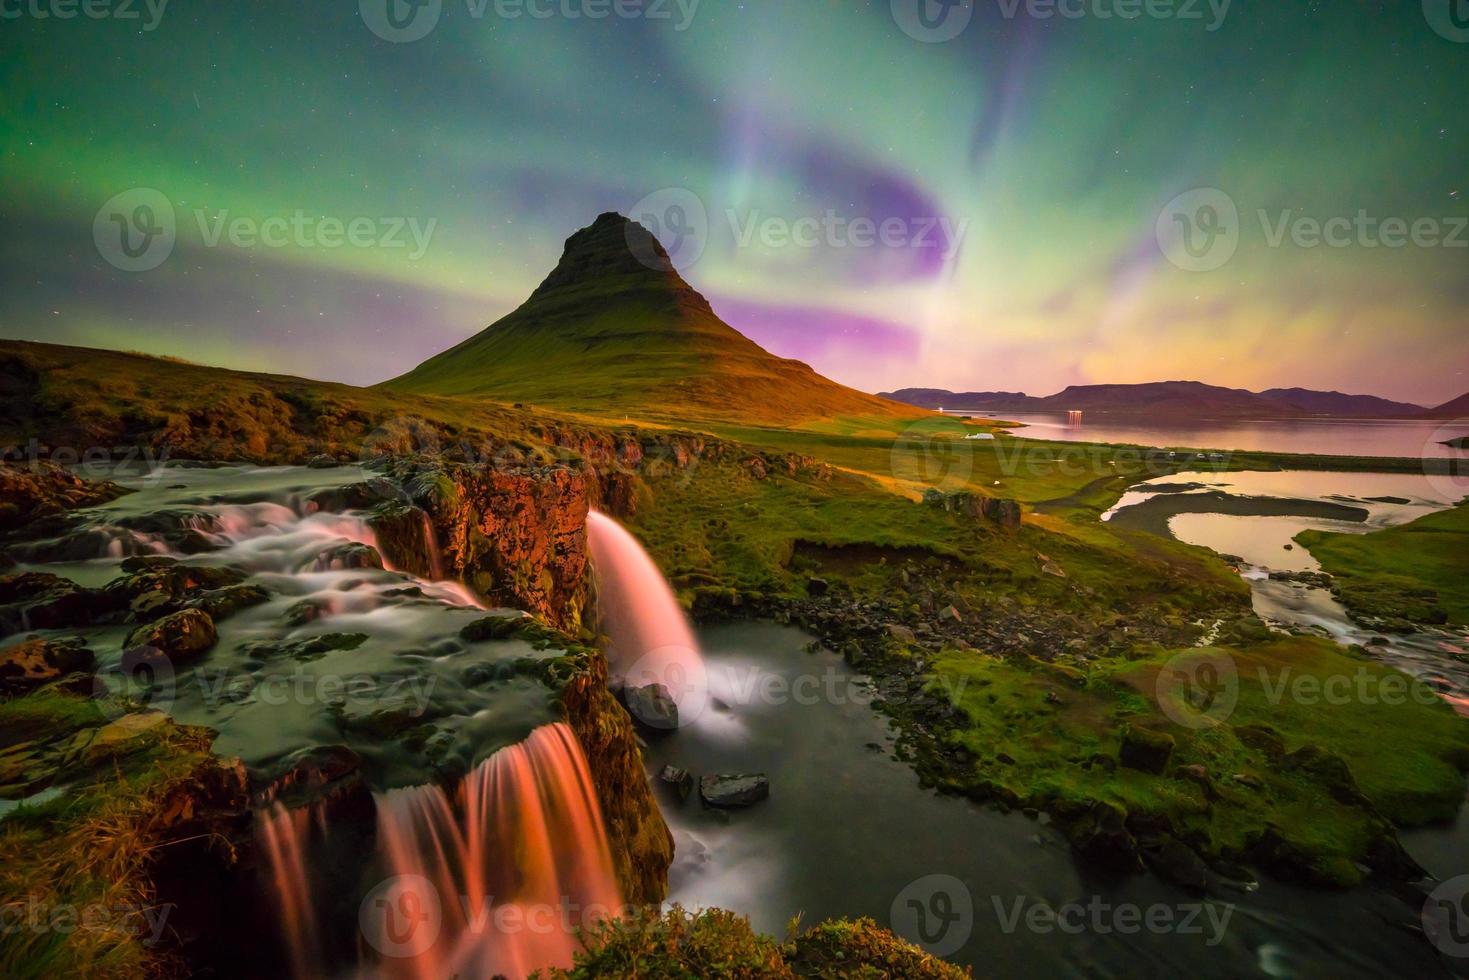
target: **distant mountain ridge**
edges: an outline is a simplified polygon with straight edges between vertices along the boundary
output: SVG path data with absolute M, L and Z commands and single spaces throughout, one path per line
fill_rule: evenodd
M 1055 395 L 1037 397 L 1007 392 L 957 392 L 932 388 L 910 388 L 880 393 L 880 397 L 924 408 L 966 411 L 1060 412 L 1074 410 L 1111 415 L 1149 415 L 1164 413 L 1182 417 L 1256 419 L 1310 417 L 1345 418 L 1408 418 L 1469 416 L 1469 394 L 1437 409 L 1371 396 L 1297 388 L 1278 388 L 1260 392 L 1216 386 L 1194 381 L 1167 381 L 1136 384 L 1109 384 L 1070 386 Z
M 379 387 L 396 391 L 531 403 L 596 414 L 723 419 L 779 423 L 816 417 L 874 415 L 903 417 L 915 413 L 909 407 L 834 383 L 803 363 L 771 354 L 721 320 L 706 300 L 677 273 L 661 243 L 642 226 L 617 213 L 605 213 L 567 239 L 561 260 L 525 303 L 478 334 Z

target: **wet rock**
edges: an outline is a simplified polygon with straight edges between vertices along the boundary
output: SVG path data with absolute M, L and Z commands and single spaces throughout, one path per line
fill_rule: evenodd
M 218 622 L 235 614 L 244 609 L 269 601 L 270 593 L 264 587 L 248 584 L 243 584 L 206 592 L 191 601 L 191 605 L 207 612 L 214 621 Z
M 694 782 L 692 775 L 685 769 L 666 764 L 660 771 L 658 777 L 659 782 L 676 794 L 680 801 L 687 800 L 693 790 Z
M 1144 860 L 1148 867 L 1162 877 L 1196 891 L 1204 891 L 1208 886 L 1212 877 L 1208 867 L 1193 849 L 1176 838 L 1168 838 L 1158 847 L 1144 851 Z
M 385 501 L 404 500 L 405 496 L 402 490 L 390 480 L 380 477 L 339 487 L 323 488 L 312 493 L 305 499 L 309 510 L 333 513 L 370 510 Z
M 383 560 L 380 554 L 370 546 L 356 542 L 350 542 L 327 549 L 316 558 L 313 566 L 316 571 L 366 569 L 383 569 Z
M 112 482 L 89 482 L 78 477 L 64 467 L 45 461 L 31 461 L 24 463 L 0 463 L 0 531 L 6 531 L 27 525 L 41 518 L 83 507 L 95 506 L 121 497 L 130 491 Z
M 318 454 L 307 460 L 306 467 L 313 469 L 331 469 L 338 468 L 341 464 L 336 458 L 325 454 Z
M 178 560 L 172 557 L 159 555 L 131 556 L 122 562 L 120 566 L 121 571 L 131 574 L 147 571 L 154 571 L 178 565 Z
M 152 655 L 182 662 L 195 659 L 213 646 L 217 638 L 214 622 L 207 612 L 197 609 L 187 609 L 169 615 L 158 621 L 138 628 L 127 639 L 126 648 L 130 650 L 146 650 L 157 651 Z
M 656 731 L 671 731 L 679 726 L 678 706 L 667 687 L 659 682 L 645 686 L 625 688 L 623 692 L 624 703 L 632 717 L 643 726 Z
M 289 658 L 304 661 L 317 659 L 331 652 L 355 649 L 367 641 L 368 635 L 357 633 L 329 633 L 300 639 L 284 641 L 274 640 L 251 641 L 241 645 L 241 653 L 249 657 L 258 657 L 262 662 L 270 659 Z
M 48 573 L 20 573 L 0 577 L 0 636 L 30 630 L 60 629 L 91 624 L 99 615 L 110 610 L 111 606 L 96 591 L 81 588 L 68 579 Z
M 700 796 L 705 805 L 724 809 L 748 807 L 769 797 L 769 781 L 765 774 L 713 774 L 703 776 L 699 781 Z
M 518 634 L 534 620 L 529 614 L 517 611 L 499 615 L 489 616 L 475 621 L 461 628 L 459 635 L 466 642 L 473 643 L 508 638 Z
M 316 601 L 309 599 L 303 599 L 289 606 L 283 616 L 283 622 L 289 627 L 301 627 L 317 620 L 325 614 L 326 610 Z
M 1116 805 L 1102 801 L 1096 801 L 1079 813 L 1058 812 L 1057 816 L 1065 821 L 1065 832 L 1077 851 L 1088 860 L 1107 867 L 1130 870 L 1139 866 L 1138 843 L 1126 827 L 1126 813 Z
M 395 568 L 426 579 L 436 579 L 443 573 L 439 566 L 439 547 L 427 514 L 419 508 L 405 503 L 395 501 L 382 504 L 375 508 L 367 522 L 373 531 L 383 558 Z
M 1170 735 L 1129 725 L 1123 732 L 1121 745 L 1119 749 L 1119 761 L 1123 766 L 1159 775 L 1165 771 L 1175 746 L 1175 739 Z
M 53 639 L 33 637 L 0 652 L 0 694 L 19 695 L 76 672 L 91 672 L 95 663 L 95 656 L 80 638 Z

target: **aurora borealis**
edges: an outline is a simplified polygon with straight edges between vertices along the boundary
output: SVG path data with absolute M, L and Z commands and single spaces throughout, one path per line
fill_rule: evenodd
M 1198 17 L 1148 15 L 1142 0 L 1081 3 L 979 2 L 956 38 L 929 43 L 905 33 L 897 2 L 667 0 L 654 10 L 606 0 L 444 1 L 425 37 L 399 43 L 373 32 L 383 2 L 93 4 L 87 17 L 65 0 L 2 0 L 0 174 L 6 232 L 0 257 L 0 335 L 172 355 L 211 364 L 370 384 L 385 379 L 474 333 L 521 302 L 556 262 L 564 238 L 602 212 L 691 193 L 706 212 L 697 259 L 681 269 L 729 323 L 772 350 L 867 391 L 911 385 L 1050 392 L 1073 383 L 1190 379 L 1251 388 L 1304 385 L 1437 403 L 1469 390 L 1469 113 L 1469 43 L 1414 2 L 1196 3 Z M 1215 269 L 1181 269 L 1158 243 L 1167 203 L 1198 188 L 1218 188 L 1237 209 L 1234 253 Z M 173 209 L 173 251 L 148 271 L 117 269 L 97 247 L 103 203 L 139 188 L 157 190 Z M 1336 230 L 1313 246 L 1310 222 Z

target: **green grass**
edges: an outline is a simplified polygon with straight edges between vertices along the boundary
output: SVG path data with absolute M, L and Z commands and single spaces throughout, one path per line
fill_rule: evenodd
M 1410 523 L 1364 535 L 1306 531 L 1296 537 L 1335 579 L 1342 601 L 1354 614 L 1415 623 L 1469 625 L 1469 502 L 1454 508 L 1431 514 Z
M 1044 667 L 987 657 L 971 651 L 945 651 L 933 664 L 930 689 L 948 694 L 968 721 L 947 735 L 974 758 L 970 769 L 942 777 L 949 789 L 992 795 L 997 790 L 1033 805 L 1062 809 L 1101 800 L 1132 814 L 1165 815 L 1177 833 L 1207 853 L 1239 860 L 1268 826 L 1306 856 L 1305 874 L 1321 883 L 1352 884 L 1360 877 L 1354 866 L 1389 829 L 1451 819 L 1464 797 L 1463 770 L 1469 769 L 1469 724 L 1431 695 L 1390 704 L 1385 678 L 1408 689 L 1406 676 L 1322 639 L 1290 637 L 1241 648 L 1196 651 L 1194 656 L 1229 656 L 1238 671 L 1238 703 L 1220 726 L 1196 729 L 1175 723 L 1159 703 L 1157 678 L 1173 656 L 1189 651 L 1159 651 L 1097 661 L 1086 668 L 1085 687 Z M 1101 762 L 1118 758 L 1123 732 L 1129 724 L 1169 735 L 1176 743 L 1168 773 L 1159 776 Z M 1312 746 L 1342 760 L 1368 803 L 1344 799 L 1339 781 L 1289 754 Z M 1370 694 L 1310 704 L 1316 682 L 1343 677 Z M 1284 755 L 1241 741 L 1240 729 L 1262 725 L 1280 734 Z M 1173 778 L 1178 766 L 1203 765 L 1218 796 L 1212 799 L 1197 782 Z
M 211 731 L 165 723 L 110 749 L 68 761 L 61 775 L 67 785 L 64 793 L 42 804 L 21 806 L 0 820 L 0 903 L 34 904 L 44 916 L 94 914 L 94 918 L 88 926 L 68 929 L 7 929 L 0 933 L 0 957 L 7 977 L 34 978 L 61 976 L 132 978 L 178 968 L 163 948 L 148 948 L 140 910 L 153 905 L 154 895 L 149 870 L 168 815 L 164 801 L 215 762 L 210 753 Z M 52 691 L 42 691 L 0 704 L 0 749 L 13 750 L 34 738 L 49 747 L 106 721 L 93 700 Z

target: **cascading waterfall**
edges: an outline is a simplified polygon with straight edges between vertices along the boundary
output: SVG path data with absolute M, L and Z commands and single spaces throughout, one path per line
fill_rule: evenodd
M 634 537 L 612 518 L 592 510 L 587 519 L 588 537 L 598 589 L 598 607 L 609 642 L 608 656 L 612 671 L 628 689 L 660 683 L 678 704 L 681 719 L 687 720 L 700 714 L 708 702 L 708 677 L 693 631 L 666 578 Z
M 503 975 L 516 979 L 550 966 L 571 966 L 579 929 L 624 909 L 590 768 L 574 732 L 566 723 L 552 723 L 481 761 L 455 787 L 417 786 L 376 794 L 376 854 L 358 866 L 361 827 L 332 826 L 333 814 L 323 802 L 291 809 L 273 798 L 256 816 L 265 894 L 280 928 L 283 955 L 295 977 L 384 977 L 416 980 Z M 294 639 L 356 628 L 412 642 L 420 629 L 440 629 L 441 608 L 484 607 L 470 589 L 447 578 L 425 514 L 430 579 L 410 577 L 413 588 L 404 588 L 400 575 L 363 566 L 351 545 L 379 546 L 364 513 L 322 513 L 295 491 L 248 502 L 226 502 L 210 493 L 216 483 L 237 491 L 235 481 L 274 478 L 265 471 L 189 472 L 177 477 L 191 484 L 158 492 L 157 512 L 140 511 L 141 494 L 89 527 L 79 545 L 108 555 L 163 554 L 202 564 L 229 564 L 270 590 L 273 605 L 230 618 L 223 629 L 242 640 Z M 630 685 L 664 684 L 685 709 L 703 695 L 704 669 L 691 628 L 657 567 L 630 534 L 609 518 L 593 512 L 587 524 L 602 616 L 616 673 Z M 266 657 L 266 670 L 340 670 L 364 653 L 347 650 L 336 661 L 310 659 L 280 666 Z M 306 601 L 318 610 L 308 626 L 279 627 L 279 612 Z M 208 541 L 204 554 L 182 555 L 172 546 L 181 527 Z M 313 714 L 280 710 L 280 721 L 309 733 Z M 219 709 L 233 722 L 252 706 L 248 700 Z M 462 650 L 445 654 L 415 654 L 430 661 L 462 655 Z M 244 670 L 259 671 L 261 664 L 241 658 Z
M 389 877 L 363 905 L 362 923 L 368 944 L 379 956 L 366 975 L 428 980 L 456 975 L 522 977 L 539 968 L 571 965 L 578 927 L 621 913 L 622 901 L 590 772 L 575 735 L 564 722 L 538 728 L 522 743 L 497 751 L 461 783 L 454 800 L 435 785 L 396 790 L 378 798 L 379 845 Z
M 279 909 L 279 918 L 294 977 L 322 976 L 323 959 L 319 943 L 320 936 L 307 873 L 307 861 L 313 830 L 324 834 L 325 828 L 320 809 L 314 807 L 288 808 L 275 801 L 257 817 L 257 836 L 271 870 L 270 887 Z

